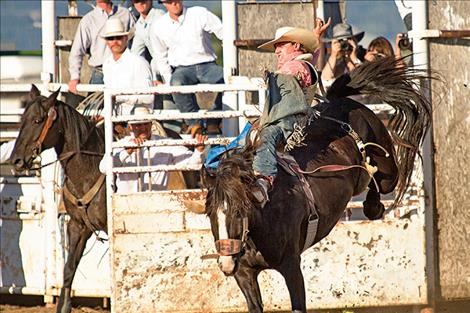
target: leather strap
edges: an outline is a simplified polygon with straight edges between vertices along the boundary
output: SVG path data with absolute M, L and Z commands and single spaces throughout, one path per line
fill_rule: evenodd
M 104 174 L 100 174 L 98 179 L 93 186 L 82 198 L 78 198 L 70 192 L 67 186 L 67 182 L 64 183 L 63 193 L 65 198 L 66 198 L 76 206 L 80 209 L 84 209 L 83 219 L 87 227 L 94 233 L 98 240 L 103 241 L 107 239 L 100 238 L 97 234 L 98 228 L 94 227 L 90 220 L 88 216 L 87 209 L 89 204 L 94 198 L 100 189 L 104 182 L 106 177 Z
M 318 228 L 319 216 L 315 206 L 314 198 L 312 193 L 308 182 L 303 174 L 298 164 L 294 158 L 290 155 L 282 154 L 278 152 L 278 161 L 282 168 L 286 170 L 290 175 L 295 174 L 299 180 L 301 184 L 303 190 L 307 198 L 308 204 L 308 213 L 309 213 L 307 230 L 305 242 L 301 252 L 303 252 L 309 248 L 314 242 L 317 232 Z
M 35 144 L 35 147 L 40 150 L 43 142 L 49 130 L 57 116 L 57 111 L 56 111 L 54 106 L 52 106 L 48 111 L 47 118 L 39 137 Z

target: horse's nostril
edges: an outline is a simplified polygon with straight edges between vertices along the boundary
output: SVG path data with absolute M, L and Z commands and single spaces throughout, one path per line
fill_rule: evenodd
M 13 163 L 15 168 L 18 169 L 22 169 L 24 166 L 24 161 L 21 159 L 16 159 Z

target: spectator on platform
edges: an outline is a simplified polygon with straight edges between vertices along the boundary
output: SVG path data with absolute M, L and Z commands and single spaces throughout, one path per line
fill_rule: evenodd
M 131 52 L 137 55 L 144 57 L 151 65 L 152 72 L 155 80 L 158 73 L 156 62 L 150 41 L 150 29 L 152 24 L 158 19 L 166 13 L 164 11 L 153 7 L 153 0 L 132 0 L 135 9 L 140 15 L 135 25 L 135 32 L 132 43 Z
M 96 0 L 96 7 L 90 12 L 85 15 L 80 22 L 75 35 L 69 57 L 69 70 L 70 74 L 69 91 L 73 93 L 77 92 L 76 86 L 80 83 L 80 76 L 83 60 L 86 54 L 89 54 L 88 64 L 91 66 L 91 75 L 90 84 L 103 84 L 103 79 L 102 66 L 105 58 L 110 54 L 105 41 L 101 36 L 103 29 L 108 19 L 113 18 L 119 19 L 124 24 L 126 32 L 134 27 L 134 19 L 128 10 L 113 4 L 110 0 Z
M 161 2 L 168 12 L 161 18 L 151 25 L 150 38 L 157 61 L 157 65 L 160 73 L 163 77 L 165 83 L 173 86 L 192 85 L 200 83 L 215 84 L 224 84 L 223 69 L 215 63 L 216 55 L 211 45 L 211 34 L 215 34 L 218 38 L 222 40 L 222 23 L 218 17 L 203 7 L 185 7 L 182 0 L 166 0 Z M 179 94 L 173 94 L 174 103 L 181 112 L 196 112 L 200 110 L 194 94 Z M 220 119 L 207 120 L 207 133 L 220 133 Z M 200 120 L 185 120 L 188 127 L 186 133 L 192 133 L 200 131 L 202 127 Z M 222 110 L 222 94 L 219 93 L 211 110 Z
M 155 54 L 152 47 L 150 39 L 150 29 L 155 21 L 165 14 L 164 11 L 153 7 L 153 0 L 132 0 L 134 7 L 140 16 L 136 23 L 136 29 L 132 44 L 131 52 L 137 55 L 143 56 L 151 65 L 154 86 L 163 80 L 158 70 Z M 174 103 L 171 95 L 156 95 L 155 98 L 154 109 L 161 109 L 176 110 L 177 108 Z M 177 132 L 180 132 L 182 124 L 181 121 L 166 121 L 162 123 L 168 128 Z
M 127 88 L 152 87 L 152 76 L 149 63 L 142 57 L 131 53 L 127 47 L 129 36 L 129 32 L 125 30 L 124 26 L 120 19 L 109 19 L 106 23 L 103 37 L 111 52 L 110 56 L 106 58 L 103 65 L 104 83 L 106 88 Z M 130 115 L 136 106 L 144 106 L 153 112 L 153 107 L 154 95 L 124 95 L 116 97 L 115 113 L 121 115 Z
M 115 167 L 123 167 L 157 165 L 198 165 L 202 164 L 203 153 L 204 149 L 204 142 L 208 137 L 200 134 L 195 134 L 194 137 L 199 144 L 195 149 L 194 152 L 183 146 L 160 146 L 136 148 L 123 148 L 119 151 L 115 152 L 113 156 L 113 162 Z M 154 190 L 166 190 L 168 183 L 168 171 L 159 171 L 150 173 L 126 173 L 118 174 L 116 181 L 117 192 L 124 193 L 138 192 L 140 184 L 141 191 Z M 161 140 L 167 138 L 152 134 L 152 122 L 148 120 L 136 120 L 128 122 L 131 134 L 117 142 L 141 145 L 148 140 Z M 150 109 L 143 107 L 139 107 L 135 109 L 134 115 L 138 116 L 151 114 Z M 104 158 L 100 163 L 100 171 L 105 173 L 107 165 Z M 149 189 L 149 182 L 152 184 Z
M 361 32 L 354 34 L 350 25 L 345 23 L 335 24 L 333 28 L 333 33 L 332 38 L 326 38 L 322 40 L 326 43 L 331 43 L 331 52 L 322 71 L 322 79 L 326 85 L 330 85 L 335 79 L 345 73 L 348 73 L 352 71 L 364 61 L 365 49 L 358 44 L 365 34 Z
M 391 43 L 384 37 L 380 36 L 371 41 L 367 49 L 366 55 L 365 56 L 365 60 L 371 62 L 382 58 L 394 56 L 394 52 Z

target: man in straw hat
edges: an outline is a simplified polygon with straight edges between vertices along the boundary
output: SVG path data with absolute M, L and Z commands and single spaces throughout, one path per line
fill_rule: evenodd
M 149 63 L 142 57 L 131 53 L 127 46 L 130 32 L 125 30 L 124 26 L 119 19 L 110 19 L 106 22 L 104 34 L 102 36 L 106 41 L 107 45 L 112 53 L 104 62 L 103 66 L 104 80 L 105 87 L 110 88 L 129 88 L 148 87 L 152 86 L 152 75 Z M 153 108 L 154 95 L 147 95 L 131 96 L 127 95 L 125 96 L 117 96 L 115 109 L 117 114 L 122 114 L 126 115 L 130 114 L 136 105 L 145 106 L 152 110 Z
M 117 151 L 113 155 L 113 162 L 115 167 L 120 167 L 166 165 L 180 165 L 187 164 L 198 165 L 202 164 L 203 153 L 204 149 L 204 142 L 208 137 L 200 134 L 195 134 L 194 137 L 198 143 L 194 152 L 183 146 L 158 146 L 137 148 L 133 147 L 123 148 Z M 161 171 L 149 173 L 126 173 L 118 174 L 116 182 L 117 192 L 124 193 L 153 190 L 167 190 L 169 174 L 167 171 Z M 146 107 L 135 107 L 134 116 L 142 116 L 142 120 L 133 120 L 128 122 L 131 134 L 117 142 L 132 145 L 140 145 L 149 140 L 162 140 L 167 138 L 152 134 L 152 121 L 144 118 L 152 112 Z M 100 171 L 105 173 L 107 165 L 104 158 L 100 163 Z
M 315 28 L 313 32 L 306 29 L 290 27 L 282 27 L 277 29 L 274 39 L 258 47 L 275 53 L 278 63 L 276 72 L 268 74 L 269 102 L 265 107 L 260 120 L 260 144 L 257 149 L 253 162 L 253 169 L 258 178 L 252 193 L 262 208 L 269 199 L 268 192 L 277 174 L 276 148 L 279 144 L 287 139 L 293 132 L 295 123 L 299 122 L 308 112 L 310 107 L 304 96 L 304 89 L 317 83 L 317 75 L 314 66 L 319 53 L 318 49 L 320 38 L 329 25 L 330 19 L 326 25 L 321 19 L 317 19 Z
M 119 18 L 127 30 L 131 29 L 134 25 L 134 19 L 130 12 L 125 8 L 113 4 L 111 0 L 96 0 L 96 7 L 81 19 L 74 38 L 69 57 L 69 70 L 70 74 L 69 91 L 73 93 L 77 92 L 76 88 L 80 81 L 80 75 L 83 60 L 86 54 L 89 54 L 88 64 L 90 65 L 92 72 L 90 80 L 90 84 L 103 84 L 103 79 L 102 66 L 105 58 L 109 55 L 109 51 L 104 40 L 100 35 L 104 27 L 107 20 L 111 18 Z
M 344 23 L 334 25 L 333 29 L 333 33 L 332 37 L 323 39 L 323 42 L 327 43 L 331 43 L 331 53 L 322 71 L 322 79 L 328 84 L 332 83 L 334 79 L 345 73 L 349 73 L 363 62 L 365 53 L 365 49 L 358 44 L 364 35 L 364 32 L 360 32 L 355 34 L 353 33 L 351 25 Z

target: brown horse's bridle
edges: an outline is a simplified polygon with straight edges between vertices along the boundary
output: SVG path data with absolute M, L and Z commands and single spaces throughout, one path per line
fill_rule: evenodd
M 43 127 L 38 139 L 37 139 L 33 148 L 33 158 L 37 157 L 41 152 L 42 143 L 46 137 L 48 132 L 57 116 L 57 112 L 54 106 L 52 106 L 48 111 L 47 115 L 47 119 Z
M 239 254 L 246 245 L 247 237 L 249 232 L 248 227 L 248 218 L 243 216 L 242 221 L 243 228 L 242 231 L 242 235 L 241 239 L 220 239 L 215 242 L 216 249 L 219 256 L 230 256 Z

